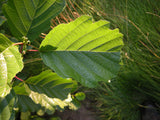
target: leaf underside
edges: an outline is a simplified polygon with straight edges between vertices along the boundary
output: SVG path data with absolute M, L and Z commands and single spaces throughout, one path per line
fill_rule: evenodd
M 22 37 L 25 36 L 29 38 L 29 40 L 33 41 L 35 39 L 40 35 L 40 33 L 44 32 L 49 29 L 50 25 L 50 20 L 58 15 L 62 10 L 65 4 L 65 0 L 9 0 L 8 3 L 3 5 L 3 10 L 4 14 L 7 19 L 12 34 L 20 40 L 21 40 Z
M 43 41 L 40 47 L 41 56 L 45 64 L 53 70 L 62 77 L 67 78 L 72 78 L 78 81 L 82 84 L 88 87 L 95 87 L 99 81 L 107 81 L 112 78 L 115 77 L 120 67 L 119 62 L 120 64 L 120 50 L 123 45 L 123 39 L 122 41 L 123 34 L 119 33 L 118 29 L 113 30 L 109 29 L 109 22 L 102 20 L 93 23 L 91 16 L 82 16 L 74 21 L 68 24 L 62 24 L 54 28 L 46 37 Z
M 14 44 L 7 38 L 2 34 L 0 34 L 0 69 L 1 67 L 0 72 L 0 96 L 3 97 L 9 93 L 10 92 L 10 88 L 9 85 L 11 82 L 13 78 L 16 74 L 22 70 L 23 66 L 22 58 L 20 53 L 19 52 L 18 47 L 12 45 Z

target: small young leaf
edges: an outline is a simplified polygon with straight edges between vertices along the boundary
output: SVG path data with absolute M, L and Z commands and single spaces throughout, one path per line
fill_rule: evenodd
M 122 41 L 123 34 L 119 33 L 118 29 L 113 30 L 109 29 L 109 22 L 102 20 L 93 23 L 91 16 L 81 16 L 74 21 L 68 24 L 62 24 L 54 28 L 45 38 L 40 47 L 41 56 L 45 64 L 53 70 L 62 77 L 67 78 L 72 78 L 78 81 L 85 86 L 90 87 L 95 87 L 99 81 L 107 81 L 116 76 L 120 68 L 120 50 L 123 45 L 123 39 Z
M 84 100 L 86 96 L 85 93 L 81 92 L 79 92 L 75 94 L 76 99 L 80 101 Z
M 9 85 L 11 82 L 13 78 L 16 74 L 22 70 L 23 66 L 22 58 L 20 53 L 19 52 L 18 47 L 12 45 L 14 44 L 7 38 L 2 34 L 0 34 L 0 97 L 4 97 L 6 95 L 10 92 L 10 88 Z
M 3 5 L 3 11 L 7 20 L 11 31 L 14 36 L 20 40 L 24 36 L 28 37 L 28 39 L 32 41 L 40 35 L 40 33 L 45 31 L 49 29 L 50 25 L 50 20 L 59 14 L 62 10 L 65 5 L 65 0 L 8 0 L 8 3 Z

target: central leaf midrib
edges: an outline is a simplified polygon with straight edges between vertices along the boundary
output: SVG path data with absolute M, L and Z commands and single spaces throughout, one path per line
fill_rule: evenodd
M 42 13 L 38 16 L 36 16 L 36 13 L 37 9 L 38 9 L 42 6 L 44 5 L 42 3 L 41 6 L 38 6 L 37 6 L 33 16 L 34 16 L 32 22 L 31 20 L 31 25 L 30 26 L 27 32 L 28 35 L 29 32 L 28 31 L 29 31 L 35 27 L 38 27 L 34 25 L 35 26 L 31 26 L 33 25 L 33 21 L 39 17 L 41 15 L 45 12 L 50 8 L 50 6 L 54 5 L 52 4 L 44 11 L 43 12 L 43 13 Z M 43 21 L 41 24 L 44 23 Z M 54 4 L 56 2 L 55 0 Z M 45 0 L 44 3 L 46 2 Z M 39 3 L 37 4 L 39 5 Z
M 35 11 L 34 12 L 33 17 L 31 21 L 30 27 L 28 29 L 26 33 L 26 37 L 28 34 L 28 33 L 32 26 L 33 20 L 34 22 L 36 12 L 38 8 L 39 2 L 39 0 L 37 5 L 36 7 L 34 3 L 35 2 L 32 2 L 33 6 L 35 6 Z M 28 12 L 28 11 L 27 10 L 27 12 Z
M 70 34 L 72 34 L 73 31 L 78 27 L 89 20 L 90 19 L 92 18 L 88 18 L 88 19 L 82 22 L 76 26 L 75 27 L 74 29 L 73 29 L 69 32 L 60 40 L 59 41 L 57 45 L 55 46 L 59 46 L 60 43 L 63 42 L 63 39 Z M 72 23 L 72 22 L 71 21 L 71 23 Z

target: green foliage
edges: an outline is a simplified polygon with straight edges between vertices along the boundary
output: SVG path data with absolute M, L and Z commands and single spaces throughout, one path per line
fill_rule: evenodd
M 13 78 L 16 74 L 22 70 L 23 66 L 22 58 L 20 53 L 19 52 L 17 47 L 12 45 L 14 44 L 7 38 L 2 34 L 0 34 L 0 68 L 1 66 L 0 73 L 0 97 L 4 97 L 9 93 L 11 88 L 10 89 L 11 82 Z
M 82 16 L 74 21 L 68 24 L 62 24 L 53 29 L 46 37 L 40 46 L 40 50 L 42 58 L 45 64 L 60 75 L 65 78 L 72 78 L 76 80 L 85 86 L 90 87 L 95 87 L 98 81 L 105 81 L 110 79 L 116 76 L 118 71 L 120 67 L 119 62 L 120 64 L 120 55 L 119 50 L 123 44 L 122 38 L 122 34 L 119 33 L 117 29 L 113 30 L 109 30 L 109 23 L 106 21 L 99 21 L 92 24 L 92 18 L 88 16 Z
M 0 27 L 6 20 L 6 18 L 2 16 L 0 16 Z
M 38 111 L 41 109 L 42 109 L 48 113 L 53 113 L 55 110 L 56 106 L 58 106 L 62 109 L 64 109 L 65 106 L 68 106 L 68 103 L 71 102 L 72 98 L 67 104 L 66 100 L 62 101 L 63 99 L 67 99 L 67 97 L 74 85 L 73 81 L 70 79 L 64 79 L 60 77 L 55 73 L 49 70 L 47 70 L 36 76 L 30 78 L 26 80 L 25 81 L 24 83 L 20 83 L 20 84 L 14 87 L 14 90 L 18 96 L 18 104 L 17 106 L 24 112 L 29 111 L 33 112 Z M 26 101 L 25 102 L 25 103 L 22 102 Z M 70 99 L 69 97 L 68 99 Z M 33 107 L 34 106 L 36 107 Z
M 38 75 L 34 77 L 32 77 L 26 80 L 25 82 L 31 90 L 37 92 L 41 94 L 42 93 L 50 97 L 54 97 L 62 99 L 66 98 L 66 97 L 69 93 L 74 84 L 73 83 L 72 79 L 68 78 L 69 79 L 64 79 L 60 77 L 55 73 L 51 72 L 53 71 L 48 70 L 46 71 L 45 71 Z
M 99 81 L 107 81 L 117 76 L 117 74 L 120 68 L 120 51 L 123 45 L 122 35 L 117 28 L 113 30 L 109 29 L 109 22 L 102 20 L 93 23 L 92 17 L 84 15 L 78 18 L 74 21 L 67 24 L 63 24 L 59 25 L 52 30 L 51 31 L 40 44 L 41 39 L 37 38 L 41 33 L 49 30 L 50 24 L 50 20 L 55 17 L 61 12 L 65 5 L 65 0 L 9 0 L 3 4 L 3 13 L 0 13 L 2 15 L 4 14 L 8 24 L 3 25 L 4 21 L 0 23 L 2 25 L 1 29 L 6 35 L 0 34 L 0 67 L 1 65 L 0 74 L 0 119 L 8 120 L 15 118 L 15 111 L 22 112 L 21 119 L 27 119 L 31 112 L 35 112 L 39 115 L 49 114 L 53 114 L 55 110 L 62 110 L 66 107 L 76 110 L 80 105 L 80 101 L 85 99 L 85 94 L 81 92 L 74 94 L 77 87 L 77 81 L 88 87 L 93 87 L 97 86 Z M 21 41 L 18 43 L 13 43 L 8 38 L 15 41 Z M 23 65 L 24 60 L 24 70 L 21 72 Z M 35 51 L 35 54 L 29 53 Z M 7 29 L 3 29 L 5 25 Z M 33 41 L 31 44 L 29 40 Z M 53 71 L 49 70 L 50 67 Z M 47 68 L 44 64 L 48 66 Z M 16 46 L 19 45 L 19 48 Z
M 141 104 L 145 101 L 152 101 L 159 106 L 160 104 L 160 73 L 159 75 L 160 67 L 160 48 L 159 44 L 160 32 L 160 9 L 159 11 L 160 2 L 157 0 L 154 1 L 150 0 L 145 1 L 133 0 L 135 1 L 129 0 L 111 0 L 113 1 L 105 0 L 99 0 L 101 1 L 93 0 L 88 0 L 91 2 L 85 1 L 87 0 L 78 1 L 88 10 L 92 12 L 89 13 L 92 14 L 95 19 L 105 19 L 111 21 L 111 28 L 119 28 L 124 35 L 124 41 L 125 45 L 123 48 L 122 54 L 123 64 L 124 64 L 122 69 L 115 81 L 118 81 L 112 85 L 113 92 L 108 91 L 102 92 L 98 94 L 97 98 L 102 102 L 104 107 L 97 107 L 102 110 L 104 119 L 111 117 L 112 118 L 123 120 L 123 119 L 130 120 L 138 120 L 140 116 L 138 112 Z M 109 94 L 109 97 L 104 95 L 104 94 Z M 115 111 L 118 113 L 113 114 Z M 160 108 L 157 107 L 158 111 Z M 130 103 L 128 105 L 125 103 Z
M 21 41 L 22 37 L 24 36 L 28 37 L 28 39 L 32 41 L 36 39 L 40 34 L 40 33 L 44 32 L 49 29 L 50 25 L 50 20 L 58 15 L 62 10 L 65 4 L 65 0 L 24 0 L 9 0 L 8 3 L 3 5 L 3 10 L 11 31 L 13 35 Z
M 86 97 L 86 96 L 83 92 L 79 92 L 75 94 L 76 99 L 78 99 L 80 101 L 84 100 Z
M 11 120 L 15 119 L 15 111 L 13 110 L 13 106 L 15 106 L 15 105 L 17 101 L 16 102 L 16 97 L 14 91 L 12 91 L 5 97 L 0 97 L 0 120 Z

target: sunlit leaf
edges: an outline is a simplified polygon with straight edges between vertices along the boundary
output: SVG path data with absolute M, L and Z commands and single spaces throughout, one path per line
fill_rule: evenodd
M 74 86 L 74 81 L 73 83 L 72 79 L 68 78 L 69 79 L 64 79 L 60 77 L 55 73 L 51 72 L 53 71 L 48 70 L 46 71 L 45 71 L 38 75 L 30 78 L 25 81 L 25 82 L 29 87 L 31 90 L 37 92 L 41 94 L 42 93 L 48 96 L 48 97 L 55 98 L 65 99 L 70 92 L 73 86 Z
M 93 23 L 91 16 L 82 16 L 74 21 L 68 24 L 62 24 L 54 28 L 45 38 L 42 43 L 40 47 L 41 56 L 45 64 L 53 70 L 62 77 L 67 78 L 72 78 L 78 81 L 82 84 L 89 87 L 95 87 L 99 81 L 107 81 L 116 76 L 118 72 L 120 67 L 119 62 L 120 64 L 120 50 L 123 45 L 123 41 L 122 39 L 123 35 L 120 33 L 118 29 L 113 30 L 109 29 L 109 22 L 102 20 Z
M 54 73 L 50 70 L 48 70 L 41 73 L 41 74 L 30 78 L 19 84 L 13 88 L 18 97 L 18 101 L 17 106 L 20 110 L 20 111 L 27 112 L 25 111 L 40 112 L 46 112 L 49 114 L 53 113 L 57 108 L 62 109 L 64 109 L 64 107 L 69 106 L 72 100 L 71 97 L 71 95 L 69 94 L 75 83 L 71 80 L 73 79 L 64 79 L 60 77 L 55 73 Z
M 13 78 L 16 74 L 22 70 L 23 66 L 23 64 L 21 54 L 20 54 L 17 46 L 13 46 L 13 43 L 7 38 L 2 34 L 0 34 L 0 96 L 3 97 L 9 93 L 10 92 L 10 88 L 9 84 L 10 84 Z

